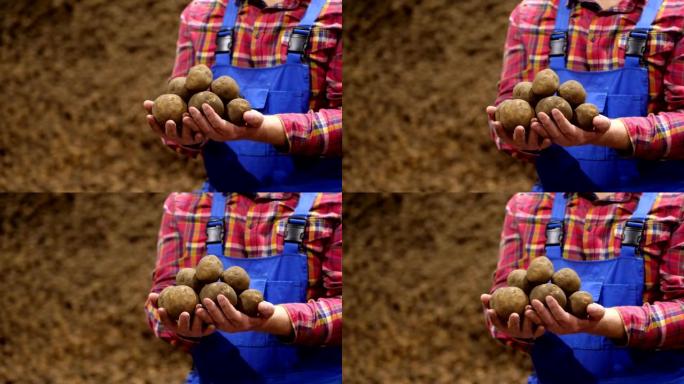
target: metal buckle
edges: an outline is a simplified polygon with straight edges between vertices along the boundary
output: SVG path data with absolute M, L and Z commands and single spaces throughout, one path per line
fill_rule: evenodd
M 206 229 L 207 239 L 206 243 L 208 244 L 221 243 L 223 240 L 224 230 L 223 232 L 224 227 L 223 222 L 218 220 L 210 221 L 209 222 Z
M 636 247 L 638 247 L 641 243 L 644 226 L 644 222 L 638 221 L 628 221 L 625 225 L 623 230 L 622 243 L 623 247 L 625 245 Z
M 648 36 L 648 30 L 642 29 L 638 29 L 631 32 L 627 40 L 626 49 L 625 55 L 632 56 L 643 57 L 645 53 L 646 49 L 646 44 Z
M 551 36 L 550 45 L 550 56 L 565 56 L 567 48 L 567 32 L 553 32 Z
M 285 242 L 303 243 L 303 241 L 306 224 L 306 217 L 290 217 L 286 226 Z
M 546 232 L 546 246 L 556 246 L 561 245 L 563 237 L 563 226 L 562 222 L 556 221 L 552 221 L 547 225 Z
M 218 32 L 216 40 L 216 53 L 231 53 L 232 47 L 233 29 L 223 29 Z
M 291 34 L 288 46 L 288 53 L 297 53 L 303 55 L 308 47 L 309 39 L 311 31 L 311 27 L 304 28 L 296 27 Z

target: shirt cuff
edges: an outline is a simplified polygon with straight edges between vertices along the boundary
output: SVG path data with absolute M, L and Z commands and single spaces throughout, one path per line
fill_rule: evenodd
M 649 158 L 649 152 L 650 154 L 650 158 L 653 158 L 652 147 L 651 149 L 652 140 L 641 140 L 640 137 L 643 138 L 644 134 L 639 127 L 645 124 L 650 125 L 648 118 L 642 117 L 630 117 L 628 118 L 621 118 L 619 119 L 623 124 L 627 130 L 628 135 L 632 149 L 617 152 L 622 156 L 629 157 L 633 156 L 636 157 Z
M 620 342 L 619 340 L 613 340 L 617 345 L 631 347 L 644 348 L 655 347 L 653 342 L 654 340 L 653 330 L 649 330 L 647 327 L 648 319 L 649 315 L 643 307 L 635 306 L 624 306 L 615 308 L 622 319 L 624 326 L 626 338 Z

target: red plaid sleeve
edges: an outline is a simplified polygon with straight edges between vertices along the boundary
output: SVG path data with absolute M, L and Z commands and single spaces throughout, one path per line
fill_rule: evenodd
M 294 343 L 310 345 L 341 345 L 342 339 L 342 223 L 334 231 L 333 239 L 329 248 L 325 253 L 324 259 L 322 264 L 324 295 L 316 300 L 310 300 L 306 303 L 295 303 L 283 305 L 291 319 L 295 334 Z
M 175 284 L 175 276 L 179 269 L 179 255 L 182 255 L 182 239 L 173 215 L 174 209 L 175 194 L 171 194 L 164 203 L 164 208 L 161 225 L 158 238 L 157 251 L 158 255 L 156 265 L 153 274 L 153 282 L 150 293 L 160 293 L 164 288 Z M 178 338 L 175 333 L 165 329 L 160 320 L 158 311 L 148 298 L 145 304 L 145 309 L 149 326 L 157 337 L 175 346 L 179 346 L 188 352 L 194 344 Z
M 659 285 L 662 297 L 652 303 L 646 303 L 640 307 L 634 306 L 616 307 L 622 318 L 628 339 L 627 344 L 632 347 L 648 349 L 660 348 L 661 349 L 684 347 L 684 225 L 681 224 L 684 220 L 684 216 L 680 216 L 680 225 L 673 233 L 667 250 L 663 256 L 659 266 Z

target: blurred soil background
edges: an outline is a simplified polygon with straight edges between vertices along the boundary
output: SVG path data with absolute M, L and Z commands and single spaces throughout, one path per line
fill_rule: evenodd
M 344 383 L 524 383 L 532 367 L 526 354 L 508 349 L 490 337 L 485 326 L 479 296 L 489 290 L 497 260 L 499 240 L 505 205 L 510 195 L 502 194 L 344 194 L 345 226 L 344 274 L 345 278 L 344 349 Z
M 353 192 L 444 191 L 529 191 L 535 178 L 533 167 L 498 152 L 489 135 L 485 107 L 495 101 L 502 62 L 502 55 L 509 15 L 519 0 L 475 0 L 461 1 L 439 0 L 398 0 L 370 2 L 345 1 L 345 81 L 344 190 Z
M 180 13 L 189 0 L 116 0 L 38 0 L 34 1 L 0 1 L 0 82 L 3 90 L 0 105 L 0 114 L 3 120 L 0 136 L 0 191 L 151 191 L 192 190 L 200 187 L 204 171 L 200 160 L 188 160 L 167 149 L 146 124 L 142 101 L 162 93 L 173 66 Z
M 150 288 L 156 253 L 156 237 L 161 217 L 164 195 L 130 194 L 104 195 L 87 194 L 69 195 L 23 194 L 0 195 L 0 263 L 3 273 L 0 283 L 0 306 L 3 310 L 0 319 L 0 383 L 181 383 L 191 366 L 191 357 L 155 337 L 148 327 L 143 306 Z

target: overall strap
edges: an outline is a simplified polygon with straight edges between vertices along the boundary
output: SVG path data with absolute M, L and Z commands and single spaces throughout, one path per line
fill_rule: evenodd
M 626 46 L 625 67 L 640 67 L 643 62 L 643 57 L 645 53 L 646 45 L 648 34 L 662 4 L 662 0 L 647 0 L 647 2 L 644 6 L 641 16 L 635 27 L 630 33 Z
M 569 4 L 574 2 L 571 0 L 558 0 L 558 8 L 556 16 L 554 31 L 551 36 L 550 45 L 550 52 L 549 56 L 550 64 L 550 68 L 556 70 L 564 69 L 566 67 L 566 63 L 568 43 L 568 34 L 570 18 L 572 9 Z
M 327 0 L 311 0 L 311 1 L 304 16 L 297 27 L 293 31 L 290 37 L 288 51 L 287 64 L 302 64 L 304 60 L 304 55 L 308 46 L 313 25 L 325 5 Z
M 303 241 L 304 235 L 306 228 L 307 220 L 314 202 L 317 196 L 317 193 L 301 193 L 297 205 L 293 214 L 288 219 L 286 226 L 286 230 L 283 253 L 290 254 L 295 254 L 300 253 L 301 246 Z
M 216 64 L 219 65 L 230 66 L 232 57 L 232 51 L 234 28 L 237 21 L 240 6 L 238 3 L 239 0 L 228 0 L 227 2 L 224 16 L 222 26 L 217 35 L 216 40 L 216 49 L 215 54 Z
M 552 258 L 562 258 L 562 248 L 564 228 L 564 222 L 567 199 L 564 193 L 555 193 L 551 217 L 546 227 L 546 241 L 545 245 L 547 257 Z
M 641 242 L 646 220 L 649 212 L 650 212 L 657 197 L 657 193 L 643 193 L 639 201 L 638 206 L 630 218 L 626 223 L 624 227 L 621 246 L 620 257 L 634 257 L 637 255 Z
M 206 231 L 207 237 L 206 243 L 207 253 L 209 255 L 223 256 L 223 245 L 224 229 L 225 227 L 224 222 L 226 202 L 226 196 L 222 193 L 213 193 L 212 198 L 211 215 L 207 225 Z

